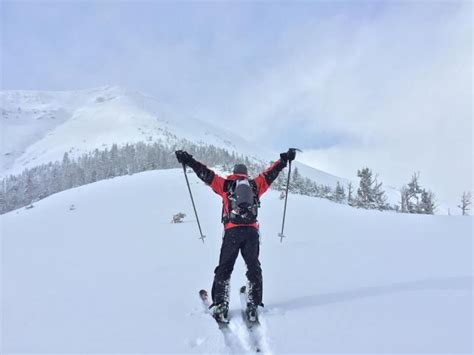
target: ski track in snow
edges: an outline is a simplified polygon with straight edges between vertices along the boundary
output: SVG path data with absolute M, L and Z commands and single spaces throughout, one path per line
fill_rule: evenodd
M 249 353 L 253 352 L 252 349 L 249 338 L 245 333 L 247 330 L 242 328 L 245 327 L 245 324 L 239 324 L 238 319 L 239 319 L 237 311 L 229 311 L 229 315 L 230 321 L 229 325 L 221 328 L 218 324 L 215 324 L 216 328 L 222 333 L 224 340 L 225 345 L 227 349 L 230 354 L 238 354 Z M 202 306 L 204 314 L 208 317 L 212 317 L 211 313 L 209 309 L 209 302 L 203 301 Z M 197 338 L 195 343 L 198 344 L 199 338 Z
M 228 330 L 231 330 L 232 337 L 230 337 L 224 333 L 226 344 L 231 352 L 240 354 L 244 353 L 251 354 L 257 353 L 268 354 L 272 354 L 267 337 L 267 327 L 262 317 L 261 320 L 261 325 L 250 330 L 241 316 L 242 312 L 238 311 L 231 312 L 231 317 Z
M 267 336 L 267 329 L 265 320 L 263 315 L 263 311 L 259 311 L 259 321 L 260 325 L 249 328 L 245 319 L 246 316 L 244 310 L 247 304 L 247 294 L 245 291 L 244 293 L 240 292 L 239 296 L 240 300 L 241 308 L 240 312 L 241 316 L 240 320 L 244 328 L 248 333 L 248 340 L 252 349 L 258 349 L 259 353 L 271 354 L 269 343 Z M 248 290 L 248 285 L 246 286 Z
M 254 353 L 253 349 L 248 332 L 238 314 L 238 312 L 231 312 L 231 319 L 228 328 L 239 342 L 239 346 L 235 347 L 230 347 L 231 353 Z
M 216 329 L 216 334 L 220 331 L 223 337 L 225 346 L 224 352 L 231 354 L 252 354 L 257 353 L 257 348 L 259 353 L 272 355 L 270 348 L 267 333 L 267 329 L 266 322 L 262 314 L 260 314 L 260 326 L 256 327 L 251 330 L 248 328 L 242 317 L 242 312 L 240 308 L 239 310 L 230 310 L 229 315 L 230 321 L 228 326 L 220 329 L 217 324 L 214 325 Z M 203 337 L 198 337 L 193 343 L 199 346 L 204 344 Z M 199 313 L 208 317 L 211 316 L 206 307 L 203 307 L 203 312 Z
M 254 329 L 254 333 L 256 337 L 258 340 L 258 345 L 262 353 L 267 354 L 271 354 L 273 353 L 270 348 L 270 344 L 268 336 L 267 327 L 265 318 L 263 314 L 265 312 L 261 312 L 259 316 L 260 326 Z

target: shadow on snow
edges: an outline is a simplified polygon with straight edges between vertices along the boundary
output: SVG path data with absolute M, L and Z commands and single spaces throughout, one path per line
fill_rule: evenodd
M 382 286 L 364 287 L 352 290 L 328 293 L 301 297 L 271 304 L 267 309 L 270 311 L 274 309 L 278 309 L 291 310 L 337 303 L 353 301 L 355 300 L 392 294 L 402 293 L 415 291 L 442 290 L 472 290 L 474 277 L 470 276 L 464 277 L 456 277 L 429 279 L 407 282 L 403 282 Z

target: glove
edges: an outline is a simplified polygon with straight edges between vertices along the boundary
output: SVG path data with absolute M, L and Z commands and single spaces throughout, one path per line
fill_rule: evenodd
M 192 155 L 191 155 L 185 151 L 181 150 L 179 150 L 175 152 L 178 162 L 182 164 L 186 164 L 189 165 L 193 158 Z
M 294 160 L 296 156 L 296 149 L 292 148 L 291 147 L 288 151 L 280 154 L 280 158 L 286 163 L 286 162 Z

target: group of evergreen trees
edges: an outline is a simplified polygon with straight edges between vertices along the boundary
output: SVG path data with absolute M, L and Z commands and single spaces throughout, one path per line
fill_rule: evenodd
M 127 144 L 120 147 L 114 143 L 110 149 L 98 150 L 83 155 L 77 158 L 71 158 L 68 153 L 64 154 L 62 161 L 52 162 L 24 170 L 21 174 L 8 176 L 1 181 L 0 198 L 0 214 L 25 206 L 58 192 L 109 178 L 151 170 L 175 168 L 180 166 L 175 157 L 175 150 L 179 148 L 188 150 L 191 154 L 206 158 L 206 162 L 210 165 L 215 165 L 223 163 L 232 164 L 244 161 L 251 169 L 255 170 L 255 164 L 246 158 L 213 146 L 198 146 L 183 140 L 175 146 L 171 146 L 160 143 L 146 144 L 141 142 L 134 144 Z
M 265 163 L 210 145 L 197 145 L 184 140 L 174 145 L 167 145 L 160 142 L 127 144 L 123 146 L 113 145 L 110 149 L 96 150 L 73 159 L 66 152 L 61 162 L 53 162 L 24 170 L 21 174 L 9 176 L 3 179 L 0 191 L 0 214 L 29 205 L 52 194 L 68 189 L 90 183 L 119 176 L 151 170 L 175 168 L 180 166 L 174 154 L 176 149 L 185 149 L 210 166 L 215 166 L 225 172 L 230 172 L 235 163 L 243 163 L 247 165 L 250 175 L 254 176 L 266 168 Z M 338 182 L 334 188 L 321 184 L 302 176 L 295 166 L 291 176 L 289 190 L 294 193 L 328 199 L 335 202 L 366 209 L 391 210 L 407 213 L 416 213 L 433 214 L 435 210 L 434 194 L 422 188 L 419 183 L 419 174 L 414 174 L 411 180 L 401 191 L 401 200 L 399 205 L 389 205 L 381 184 L 368 167 L 357 171 L 357 175 L 360 179 L 359 186 L 355 192 L 352 182 L 345 186 Z M 286 191 L 287 174 L 280 174 L 272 185 L 273 190 Z M 467 214 L 470 203 L 470 195 L 465 194 L 463 201 L 463 213 Z
M 359 187 L 357 191 L 357 195 L 353 198 L 349 198 L 349 205 L 361 208 L 385 210 L 393 210 L 404 213 L 433 214 L 436 210 L 434 193 L 421 187 L 419 183 L 419 173 L 415 173 L 412 177 L 411 181 L 400 190 L 401 199 L 399 204 L 391 205 L 387 202 L 386 194 L 382 187 L 382 183 L 378 181 L 377 176 L 374 177 L 372 171 L 367 167 L 357 171 L 357 175 L 360 179 Z
M 335 192 L 330 186 L 319 184 L 312 180 L 308 178 L 301 176 L 297 167 L 294 167 L 290 179 L 289 191 L 299 194 L 313 197 L 317 197 L 324 198 L 337 202 L 344 203 L 346 197 L 336 197 Z M 286 191 L 287 178 L 287 174 L 280 174 L 270 187 L 278 191 Z
M 357 175 L 360 180 L 356 192 L 351 182 L 345 188 L 339 181 L 334 189 L 326 185 L 320 185 L 313 181 L 300 175 L 296 167 L 290 181 L 290 191 L 300 194 L 328 199 L 335 202 L 346 204 L 358 208 L 384 210 L 392 210 L 404 213 L 432 214 L 436 211 L 435 200 L 435 196 L 432 192 L 422 188 L 419 183 L 419 173 L 414 174 L 410 183 L 403 187 L 401 191 L 401 200 L 399 204 L 390 205 L 387 201 L 386 193 L 383 189 L 382 184 L 369 168 L 365 167 L 357 171 Z M 287 181 L 285 176 L 280 175 L 271 187 L 277 190 L 285 190 Z M 462 205 L 466 211 L 469 210 L 470 200 L 470 195 L 465 194 Z
M 295 168 L 292 174 L 290 182 L 289 190 L 295 193 L 316 197 L 325 198 L 337 203 L 346 204 L 351 206 L 360 208 L 385 210 L 396 209 L 387 203 L 385 193 L 382 189 L 382 183 L 377 182 L 377 178 L 373 178 L 372 172 L 368 167 L 358 171 L 358 176 L 360 179 L 359 187 L 356 194 L 354 194 L 354 189 L 351 182 L 345 187 L 339 181 L 333 189 L 327 185 L 318 184 L 312 180 L 301 176 L 297 168 Z M 285 190 L 287 181 L 285 176 L 280 175 L 271 187 L 277 190 Z
M 174 145 L 166 145 L 159 142 L 148 144 L 141 142 L 134 144 L 127 144 L 120 147 L 114 143 L 110 149 L 96 150 L 76 158 L 71 158 L 68 153 L 64 154 L 62 161 L 52 162 L 24 170 L 21 174 L 9 176 L 3 179 L 0 191 L 0 214 L 31 204 L 55 193 L 94 182 L 119 176 L 151 170 L 175 168 L 180 167 L 175 156 L 175 150 L 180 149 L 186 150 L 210 166 L 217 167 L 224 172 L 231 172 L 234 165 L 240 163 L 247 165 L 250 176 L 255 176 L 267 167 L 264 163 L 249 158 L 211 145 L 197 145 L 183 140 Z M 318 184 L 307 178 L 303 178 L 295 168 L 289 188 L 292 192 L 334 200 L 342 203 L 344 199 L 334 197 L 330 187 Z M 286 178 L 282 173 L 272 186 L 273 190 L 286 190 Z

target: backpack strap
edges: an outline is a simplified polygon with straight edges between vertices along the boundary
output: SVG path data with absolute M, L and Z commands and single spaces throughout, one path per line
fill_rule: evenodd
M 256 201 L 258 207 L 260 207 L 260 201 L 258 195 L 258 187 L 255 180 L 253 179 L 252 179 L 248 181 L 253 190 Z
M 225 215 L 224 207 L 226 203 L 228 208 L 229 208 L 229 203 L 228 196 L 231 191 L 235 186 L 235 180 L 232 180 L 226 179 L 224 183 L 224 185 L 223 192 L 224 190 L 226 196 L 224 198 L 228 200 L 226 201 L 223 200 L 221 216 L 221 222 L 224 224 L 230 222 L 228 215 Z

